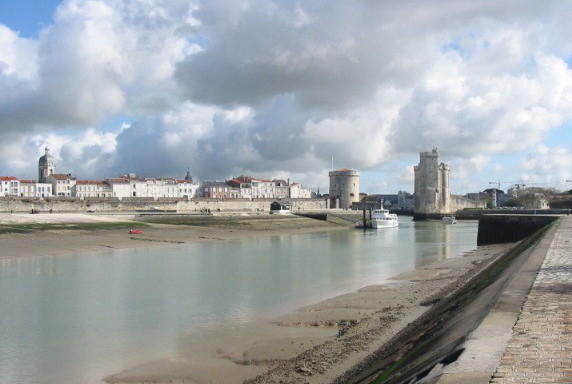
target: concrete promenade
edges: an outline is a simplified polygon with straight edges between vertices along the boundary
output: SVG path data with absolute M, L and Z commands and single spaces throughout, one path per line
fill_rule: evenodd
M 549 246 L 546 256 L 529 294 L 526 299 L 500 363 L 490 382 L 495 384 L 516 383 L 572 383 L 572 217 L 566 216 L 561 220 Z

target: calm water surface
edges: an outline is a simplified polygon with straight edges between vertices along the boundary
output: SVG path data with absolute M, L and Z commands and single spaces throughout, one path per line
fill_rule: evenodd
M 434 261 L 457 256 L 476 247 L 477 222 L 462 222 L 457 225 L 446 225 L 436 222 L 415 222 L 401 216 L 399 228 L 374 231 L 351 230 L 299 235 L 284 235 L 241 241 L 193 244 L 176 247 L 113 251 L 89 255 L 0 260 L 0 383 L 99 383 L 103 377 L 149 361 L 180 356 L 180 340 L 193 333 L 238 326 L 263 316 L 275 315 L 371 284 L 382 283 L 387 278 Z

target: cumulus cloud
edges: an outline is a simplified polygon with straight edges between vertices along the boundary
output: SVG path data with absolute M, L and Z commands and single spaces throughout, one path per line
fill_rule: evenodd
M 566 180 L 572 180 L 572 152 L 571 148 L 567 148 L 560 146 L 554 147 L 550 147 L 540 144 L 534 148 L 534 151 L 530 153 L 522 163 L 522 167 L 524 172 L 522 176 L 522 181 L 532 186 L 554 186 L 562 189 L 566 188 Z
M 541 3 L 535 0 L 466 2 L 443 0 L 429 3 L 421 0 L 389 1 L 299 1 L 155 0 L 136 2 L 109 0 L 66 0 L 57 8 L 52 25 L 47 26 L 33 39 L 24 38 L 0 24 L 0 83 L 5 91 L 0 96 L 0 139 L 15 145 L 1 145 L 5 172 L 34 169 L 35 162 L 14 154 L 15 147 L 40 152 L 43 145 L 36 138 L 50 139 L 63 164 L 85 164 L 72 171 L 100 177 L 134 171 L 149 176 L 181 176 L 188 166 L 200 179 L 221 179 L 247 172 L 266 177 L 292 174 L 313 187 L 325 182 L 332 155 L 340 166 L 372 171 L 400 156 L 417 157 L 418 148 L 440 147 L 462 180 L 483 171 L 493 156 L 538 148 L 551 130 L 569 122 L 572 117 L 572 72 L 566 60 L 572 54 L 569 23 L 564 16 L 572 9 L 566 2 Z M 129 128 L 112 127 L 108 122 L 120 119 L 131 122 Z M 523 171 L 530 172 L 530 161 L 520 164 Z
M 38 132 L 71 127 L 83 129 L 96 125 L 110 115 L 152 112 L 163 112 L 176 98 L 176 88 L 172 78 L 174 63 L 189 54 L 193 47 L 179 27 L 187 25 L 188 2 L 177 1 L 169 2 L 168 7 L 163 6 L 164 1 L 131 2 L 67 0 L 59 6 L 54 17 L 54 23 L 41 31 L 37 40 L 21 38 L 3 25 L 0 29 L 0 82 L 8 88 L 0 96 L 1 132 L 13 130 Z

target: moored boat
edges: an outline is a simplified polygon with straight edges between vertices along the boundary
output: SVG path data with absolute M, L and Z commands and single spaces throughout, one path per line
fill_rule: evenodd
M 373 228 L 377 229 L 398 227 L 398 219 L 397 215 L 389 212 L 389 210 L 383 209 L 377 209 L 372 212 L 371 224 Z
M 453 216 L 444 216 L 441 221 L 445 224 L 457 224 L 457 221 L 455 217 Z

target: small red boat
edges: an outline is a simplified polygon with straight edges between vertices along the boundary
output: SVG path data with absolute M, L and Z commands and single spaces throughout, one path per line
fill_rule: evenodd
M 128 232 L 131 234 L 143 234 L 143 230 L 137 229 L 133 229 Z

